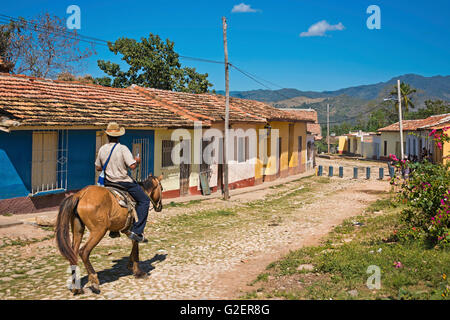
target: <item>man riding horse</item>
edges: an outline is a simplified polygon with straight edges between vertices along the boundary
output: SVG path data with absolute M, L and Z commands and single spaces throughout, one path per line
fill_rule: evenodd
M 128 174 L 127 168 L 134 170 L 141 161 L 139 156 L 134 157 L 130 151 L 126 146 L 119 143 L 119 137 L 125 135 L 125 128 L 121 127 L 116 122 L 112 122 L 108 124 L 106 131 L 109 143 L 104 145 L 99 149 L 97 158 L 95 162 L 97 172 L 102 170 L 106 162 L 107 165 L 104 171 L 105 175 L 105 185 L 112 183 L 122 186 L 136 201 L 136 211 L 138 218 L 138 222 L 135 222 L 128 236 L 130 239 L 139 242 L 147 242 L 143 235 L 147 219 L 150 203 L 150 199 L 141 187 Z M 120 233 L 111 231 L 110 236 L 114 238 L 120 236 Z
M 76 267 L 80 256 L 87 271 L 91 290 L 96 293 L 100 293 L 100 282 L 89 258 L 91 252 L 109 230 L 113 234 L 121 232 L 127 234 L 132 241 L 132 248 L 128 267 L 133 273 L 136 278 L 146 278 L 148 274 L 139 268 L 139 251 L 138 242 L 144 242 L 143 232 L 146 224 L 150 202 L 156 212 L 160 212 L 162 208 L 162 188 L 161 184 L 162 176 L 156 177 L 150 174 L 144 181 L 137 183 L 127 175 L 127 168 L 135 169 L 140 161 L 139 157 L 134 158 L 127 147 L 119 143 L 119 139 L 126 131 L 116 123 L 109 123 L 106 132 L 108 136 L 109 143 L 101 147 L 95 164 L 98 170 L 106 171 L 99 176 L 105 179 L 105 187 L 97 185 L 87 186 L 74 194 L 65 198 L 60 205 L 55 228 L 56 243 L 60 252 L 69 262 L 72 267 L 72 279 L 71 290 L 75 295 L 84 292 L 76 280 Z M 137 218 L 130 212 L 130 207 L 122 205 L 112 189 L 117 190 L 115 188 L 126 189 L 137 202 Z M 83 235 L 86 228 L 90 231 L 89 236 L 85 243 L 81 246 Z M 138 221 L 131 225 L 130 213 Z M 70 235 L 71 228 L 73 237 L 71 242 Z M 108 182 L 112 187 L 108 187 Z

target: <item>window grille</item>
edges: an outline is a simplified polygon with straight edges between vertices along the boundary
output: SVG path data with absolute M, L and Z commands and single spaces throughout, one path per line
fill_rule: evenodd
M 31 194 L 35 195 L 39 193 L 58 190 L 67 190 L 67 175 L 68 153 L 68 130 L 38 130 L 33 132 L 32 141 L 32 164 L 31 169 L 32 173 L 31 190 Z
M 162 143 L 162 167 L 169 167 L 174 165 L 172 159 L 172 151 L 174 147 L 174 141 L 170 140 L 163 140 Z
M 148 176 L 150 174 L 149 161 L 150 152 L 149 147 L 149 138 L 142 138 L 140 139 L 133 139 L 132 152 L 135 157 L 139 154 L 141 162 L 134 171 L 133 174 L 134 179 L 139 182 L 145 180 Z
M 243 137 L 239 137 L 238 142 L 238 162 L 240 163 L 245 161 L 244 140 L 244 138 Z

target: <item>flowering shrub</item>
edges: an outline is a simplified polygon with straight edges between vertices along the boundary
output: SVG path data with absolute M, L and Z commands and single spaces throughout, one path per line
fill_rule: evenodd
M 422 163 L 409 164 L 411 171 L 409 179 L 405 180 L 401 187 L 400 195 L 401 199 L 406 200 L 407 208 L 402 211 L 403 219 L 411 226 L 423 230 L 435 240 L 442 240 L 447 236 L 450 225 L 449 213 L 449 205 L 450 175 L 449 166 L 439 165 L 435 165 L 428 162 Z
M 450 243 L 450 232 L 449 228 L 450 224 L 450 190 L 447 190 L 447 192 L 440 201 L 441 206 L 438 210 L 436 215 L 431 218 L 431 222 L 430 231 L 431 235 L 439 242 L 446 243 Z
M 437 147 L 442 150 L 443 146 L 444 143 L 450 141 L 450 136 L 445 132 L 450 129 L 450 126 L 442 128 L 442 132 L 437 132 L 436 128 L 429 133 L 429 137 L 432 137 L 433 141 L 434 140 Z
M 425 161 L 422 163 L 411 163 L 407 161 L 401 161 L 394 156 L 390 158 L 395 162 L 395 166 L 403 173 L 407 170 L 408 174 L 404 179 L 397 173 L 390 183 L 398 187 L 398 191 L 399 201 L 407 205 L 402 212 L 402 218 L 408 227 L 398 231 L 395 237 L 401 239 L 417 240 L 425 237 L 437 243 L 450 243 L 450 165 L 435 164 Z M 441 149 L 444 142 L 450 141 L 449 137 L 445 132 L 450 127 L 446 127 L 442 133 L 436 133 L 435 129 L 429 135 L 434 140 L 437 147 Z

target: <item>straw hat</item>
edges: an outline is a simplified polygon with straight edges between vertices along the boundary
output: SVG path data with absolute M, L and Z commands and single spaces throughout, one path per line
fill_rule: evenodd
M 121 127 L 115 122 L 110 122 L 107 127 L 106 131 L 105 131 L 107 135 L 114 137 L 118 137 L 124 135 L 125 133 L 125 128 Z

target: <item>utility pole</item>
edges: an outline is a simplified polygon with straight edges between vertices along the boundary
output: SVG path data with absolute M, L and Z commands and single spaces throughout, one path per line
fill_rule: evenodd
M 327 104 L 327 138 L 328 150 L 328 154 L 330 154 L 330 139 L 329 122 L 329 104 Z
M 398 89 L 398 99 L 399 117 L 399 123 L 400 139 L 401 157 L 400 161 L 401 160 L 404 160 L 404 156 L 403 139 L 403 133 L 402 116 L 401 97 L 401 91 L 400 80 L 397 81 Z
M 223 28 L 224 54 L 225 64 L 225 89 L 226 93 L 225 106 L 225 122 L 224 126 L 225 126 L 224 130 L 225 136 L 224 138 L 223 149 L 224 162 L 223 167 L 224 197 L 225 201 L 229 199 L 228 172 L 228 152 L 229 130 L 229 66 L 228 61 L 227 38 L 227 25 L 226 18 L 222 16 Z

